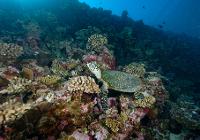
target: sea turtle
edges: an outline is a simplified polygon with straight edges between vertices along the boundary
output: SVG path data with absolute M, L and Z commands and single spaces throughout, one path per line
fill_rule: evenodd
M 111 70 L 107 70 L 101 71 L 98 67 L 96 63 L 97 62 L 92 62 L 88 64 L 87 65 L 92 73 L 100 80 L 103 81 L 105 87 L 109 88 L 107 89 L 117 90 L 115 91 L 125 92 L 129 93 L 137 91 L 141 86 L 141 83 L 140 78 L 139 78 L 135 76 L 124 72 Z
M 141 82 L 140 79 L 135 76 L 132 75 L 124 72 L 118 71 L 104 70 L 106 71 L 102 71 L 102 80 L 104 80 L 108 85 L 108 89 L 110 89 L 122 92 L 127 92 L 129 93 L 137 91 L 141 86 Z

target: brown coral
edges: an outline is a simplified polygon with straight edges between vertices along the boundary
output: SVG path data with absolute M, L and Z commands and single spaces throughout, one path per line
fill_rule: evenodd
M 27 78 L 25 79 L 33 80 L 34 78 L 34 73 L 32 69 L 24 67 L 22 70 L 22 73 L 23 77 Z
M 66 85 L 65 83 L 65 88 L 68 92 L 73 93 L 99 93 L 100 91 L 99 86 L 96 84 L 94 79 L 88 76 L 78 76 L 76 77 L 71 78 L 69 81 L 67 81 Z

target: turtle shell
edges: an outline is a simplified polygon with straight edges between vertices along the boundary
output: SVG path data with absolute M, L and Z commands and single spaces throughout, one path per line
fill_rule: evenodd
M 108 87 L 108 89 L 110 89 L 122 92 L 126 92 L 131 93 L 129 92 L 134 92 L 139 88 L 141 87 L 141 82 L 139 78 L 130 74 L 124 72 L 116 71 L 106 70 L 102 72 L 102 78 L 106 83 L 107 81 Z

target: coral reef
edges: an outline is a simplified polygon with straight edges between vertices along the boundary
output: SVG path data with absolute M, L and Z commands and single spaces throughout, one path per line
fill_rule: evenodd
M 194 130 L 200 130 L 200 117 L 199 113 L 200 109 L 197 105 L 195 105 L 193 100 L 186 96 L 182 96 L 178 98 L 178 102 L 176 103 L 171 103 L 171 111 L 170 109 L 171 118 L 175 119 L 175 120 L 186 128 L 188 128 Z
M 14 79 L 10 80 L 10 83 L 9 83 L 7 88 L 0 91 L 1 95 L 2 94 L 9 93 L 7 94 L 22 93 L 28 91 L 29 91 L 32 84 L 32 81 L 27 79 L 15 77 Z
M 85 63 L 89 63 L 95 61 L 96 61 L 100 68 L 106 70 L 106 69 L 115 70 L 116 68 L 116 62 L 115 58 L 105 46 L 102 51 L 97 55 L 95 54 L 91 54 L 85 55 L 83 56 L 83 60 Z
M 68 140 L 99 140 L 112 139 L 117 140 L 142 139 L 168 139 L 174 135 L 178 137 L 183 133 L 182 130 L 188 130 L 188 136 L 184 139 L 198 139 L 199 125 L 199 109 L 198 104 L 199 100 L 198 91 L 200 91 L 199 84 L 199 51 L 199 41 L 183 36 L 177 36 L 173 34 L 160 31 L 145 25 L 142 21 L 135 21 L 129 18 L 127 11 L 123 11 L 121 16 L 112 15 L 111 11 L 100 8 L 91 8 L 87 5 L 76 0 L 66 0 L 64 1 L 51 1 L 54 8 L 45 5 L 44 7 L 32 7 L 27 11 L 25 6 L 21 10 L 17 2 L 15 7 L 9 8 L 3 8 L 0 0 L 0 3 L 0 50 L 0 139 L 12 139 L 16 140 L 27 139 L 45 139 L 52 140 L 57 139 Z M 182 94 L 194 96 L 194 101 L 185 96 L 174 100 Z M 169 93 L 174 102 L 165 102 L 169 100 Z
M 23 47 L 20 46 L 16 44 L 8 43 L 10 44 L 6 43 L 0 43 L 0 62 L 5 64 L 9 64 L 14 62 L 15 60 L 16 62 L 17 57 L 19 57 L 23 52 Z

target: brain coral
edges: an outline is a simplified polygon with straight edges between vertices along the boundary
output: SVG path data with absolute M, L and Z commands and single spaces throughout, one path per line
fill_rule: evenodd
M 20 46 L 15 44 L 9 43 L 10 44 L 6 43 L 0 43 L 0 62 L 5 62 L 7 63 L 15 61 L 17 57 L 19 57 L 23 52 L 23 48 Z
M 66 90 L 71 93 L 84 93 L 82 92 L 87 93 L 99 93 L 100 91 L 99 86 L 96 84 L 94 79 L 88 76 L 76 76 L 78 77 L 74 77 L 70 79 L 70 80 L 66 82 L 65 87 Z

